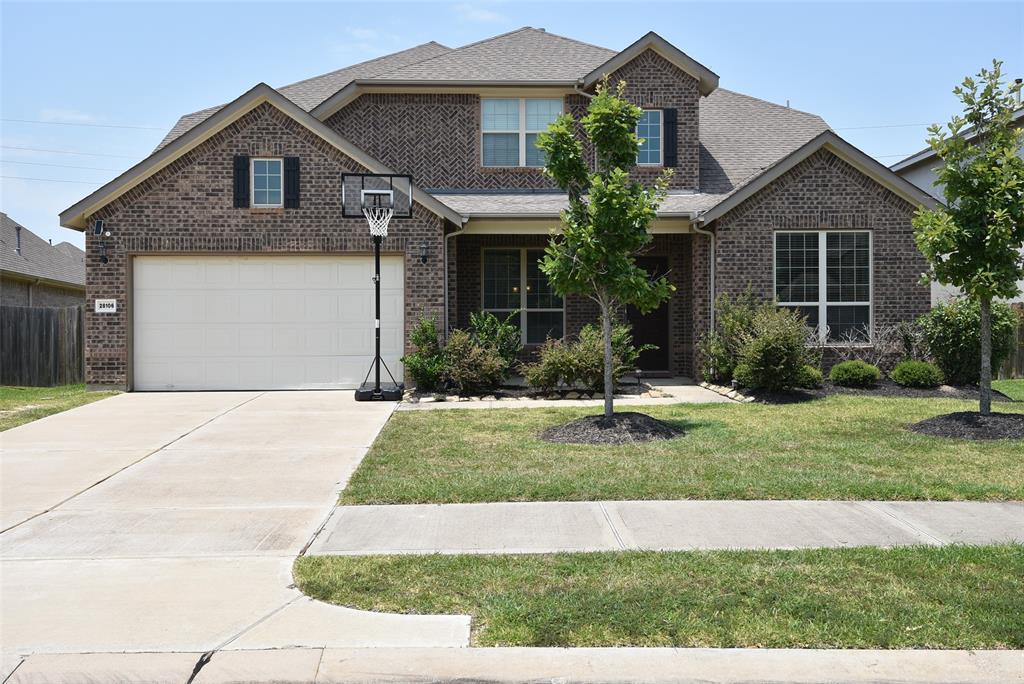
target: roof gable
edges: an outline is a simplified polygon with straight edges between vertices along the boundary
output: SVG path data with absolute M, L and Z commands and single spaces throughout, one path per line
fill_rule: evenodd
M 583 77 L 583 87 L 591 87 L 605 76 L 613 73 L 649 49 L 654 51 L 683 71 L 699 81 L 699 88 L 702 95 L 708 95 L 718 87 L 719 77 L 709 69 L 684 53 L 655 32 L 651 31 L 629 46 L 592 70 Z
M 388 168 L 353 145 L 331 129 L 266 84 L 260 83 L 168 145 L 143 160 L 100 188 L 62 212 L 60 216 L 61 226 L 85 230 L 87 217 L 138 185 L 158 171 L 164 168 L 261 104 L 266 103 L 275 107 L 373 173 L 392 173 Z M 426 193 L 414 187 L 414 200 L 430 211 L 457 224 L 462 222 L 461 216 Z

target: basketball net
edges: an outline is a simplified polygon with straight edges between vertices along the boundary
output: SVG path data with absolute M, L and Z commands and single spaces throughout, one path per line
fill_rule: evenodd
M 381 206 L 369 206 L 363 207 L 362 211 L 368 222 L 371 235 L 375 237 L 386 238 L 388 226 L 393 214 L 393 208 Z

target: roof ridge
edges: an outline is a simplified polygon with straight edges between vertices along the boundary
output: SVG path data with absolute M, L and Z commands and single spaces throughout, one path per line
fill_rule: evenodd
M 603 46 L 598 45 L 559 34 L 550 32 L 545 29 L 535 29 L 548 35 L 559 39 L 579 45 L 584 45 L 593 48 L 607 51 L 614 54 L 618 54 L 622 50 L 617 50 Z
M 776 103 L 744 93 L 720 87 L 718 91 L 731 94 L 762 103 L 774 108 L 797 113 L 821 120 L 828 126 L 827 122 L 820 115 Z
M 410 66 L 419 65 L 459 52 L 468 48 L 528 30 L 537 30 L 529 26 L 524 26 L 517 29 L 486 38 L 481 39 L 449 50 L 448 52 L 437 55 L 383 72 L 371 76 L 371 78 L 385 77 L 393 73 L 401 71 Z
M 404 53 L 431 45 L 436 45 L 451 51 L 452 49 L 436 41 L 432 40 L 425 43 L 420 44 L 394 52 L 382 55 L 337 69 L 332 71 L 313 76 L 276 88 L 278 90 L 289 88 L 346 71 L 354 68 L 372 64 L 372 63 Z M 414 64 L 434 58 L 431 57 L 409 63 Z

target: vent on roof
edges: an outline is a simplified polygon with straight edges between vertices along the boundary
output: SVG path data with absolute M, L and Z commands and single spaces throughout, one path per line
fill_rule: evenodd
M 21 226 L 16 226 L 16 250 L 15 250 L 18 255 L 21 255 L 22 250 L 21 249 L 21 230 L 22 230 Z

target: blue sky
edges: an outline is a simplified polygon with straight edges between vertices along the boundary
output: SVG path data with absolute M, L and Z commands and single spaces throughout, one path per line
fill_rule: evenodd
M 275 87 L 430 40 L 456 46 L 527 25 L 619 50 L 652 29 L 720 75 L 723 87 L 819 114 L 847 140 L 889 165 L 925 146 L 926 124 L 946 120 L 958 108 L 950 89 L 996 57 L 1003 60 L 1008 77 L 1024 76 L 1024 2 L 697 3 L 589 2 L 346 3 L 198 2 L 49 3 L 0 1 L 2 55 L 0 121 L 0 209 L 45 238 L 82 243 L 80 234 L 59 227 L 57 213 L 147 155 L 180 114 L 229 101 L 261 80 Z

